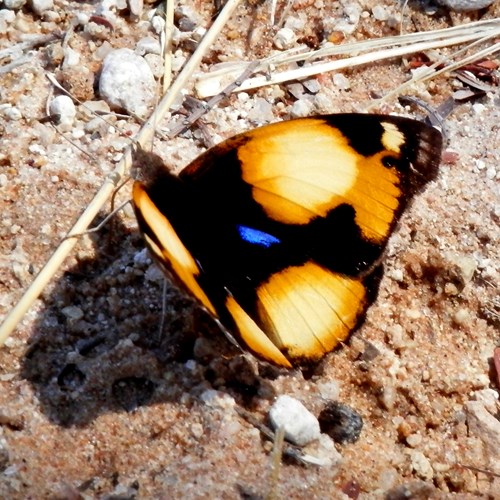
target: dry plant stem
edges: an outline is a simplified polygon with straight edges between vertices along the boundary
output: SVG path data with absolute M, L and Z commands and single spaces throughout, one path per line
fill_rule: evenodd
M 500 20 L 472 23 L 464 27 L 457 27 L 429 32 L 385 38 L 337 46 L 328 47 L 306 53 L 290 55 L 288 51 L 260 61 L 262 67 L 285 64 L 301 61 L 309 61 L 322 57 L 336 55 L 341 55 L 371 51 L 367 53 L 339 60 L 313 64 L 296 69 L 270 73 L 270 75 L 260 76 L 247 80 L 236 91 L 242 91 L 304 78 L 310 77 L 318 74 L 370 63 L 381 60 L 399 57 L 413 53 L 480 40 L 483 41 L 487 39 L 500 36 Z M 235 78 L 242 69 L 240 65 L 203 75 L 196 84 L 196 89 L 199 97 L 208 97 L 218 92 L 217 85 L 211 85 L 207 89 L 207 82 Z
M 213 108 L 223 99 L 229 95 L 246 80 L 249 76 L 255 72 L 258 67 L 258 62 L 254 62 L 249 64 L 243 73 L 233 82 L 229 85 L 220 93 L 211 98 L 209 101 L 200 103 L 201 105 L 200 109 L 194 111 L 180 124 L 172 128 L 168 134 L 169 138 L 173 138 L 190 128 L 199 118 L 209 110 Z
M 163 93 L 167 92 L 172 80 L 172 41 L 174 22 L 174 0 L 165 0 L 165 17 L 164 40 L 165 44 L 163 54 L 164 52 L 164 61 L 163 84 Z
M 436 62 L 428 68 L 429 71 L 425 74 L 418 74 L 383 97 L 370 103 L 365 109 L 365 112 L 378 107 L 383 103 L 399 95 L 416 83 L 421 83 L 439 76 L 440 74 L 450 72 L 463 66 L 491 55 L 500 50 L 500 42 L 480 51 L 458 60 L 445 66 L 439 70 L 435 70 L 434 68 L 442 64 L 442 59 Z M 486 37 L 488 38 L 479 40 L 456 52 L 453 56 L 455 57 L 476 45 L 485 41 L 492 37 Z
M 43 45 L 45 45 L 53 41 L 60 39 L 64 36 L 64 33 L 59 32 L 55 32 L 48 35 L 36 35 L 27 40 L 18 43 L 10 46 L 4 49 L 0 50 L 0 60 L 9 57 L 13 57 L 17 54 L 21 54 L 23 52 L 37 47 Z
M 281 467 L 285 433 L 284 427 L 281 426 L 276 430 L 271 457 L 271 469 L 269 477 L 269 481 L 270 485 L 268 494 L 266 496 L 266 500 L 274 500 L 278 498 L 277 489 Z
M 136 139 L 142 146 L 153 138 L 155 126 L 167 112 L 177 96 L 186 85 L 192 74 L 200 64 L 203 56 L 209 49 L 231 15 L 241 0 L 228 0 L 218 16 L 192 56 L 186 64 L 169 90 L 164 96 L 156 110 L 144 125 L 138 134 Z M 77 242 L 77 238 L 66 238 L 59 246 L 16 305 L 10 312 L 0 326 L 0 346 L 2 345 L 57 271 Z M 115 169 L 106 179 L 94 198 L 70 231 L 69 235 L 84 233 L 89 225 L 106 202 L 115 188 L 120 182 L 125 172 L 129 170 L 132 158 L 130 146 L 125 152 L 123 157 Z

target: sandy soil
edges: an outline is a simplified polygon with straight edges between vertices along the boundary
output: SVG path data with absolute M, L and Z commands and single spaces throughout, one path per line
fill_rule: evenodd
M 391 240 L 379 300 L 370 309 L 366 322 L 347 345 L 328 356 L 317 370 L 306 373 L 256 366 L 233 349 L 210 319 L 172 286 L 167 287 L 164 336 L 157 335 L 162 306 L 162 277 L 148 259 L 131 210 L 127 207 L 99 232 L 85 236 L 0 351 L 0 498 L 272 498 L 500 498 L 500 450 L 498 378 L 491 359 L 498 342 L 500 96 L 493 91 L 480 99 L 460 105 L 447 122 L 448 149 L 438 178 L 418 197 Z M 52 71 L 83 101 L 99 100 L 91 82 L 100 69 L 103 46 L 134 48 L 139 39 L 152 34 L 149 21 L 131 21 L 123 10 L 113 31 L 101 25 L 76 29 L 70 43 L 93 78 L 77 70 L 60 70 L 60 40 L 33 50 L 30 62 L 1 76 L 0 151 L 0 315 L 6 315 L 112 169 L 138 124 L 121 118 L 90 133 L 82 127 L 92 118 L 80 107 L 74 129 L 64 134 L 82 149 L 77 148 L 42 120 L 52 88 L 45 74 Z M 270 442 L 236 410 L 243 407 L 264 424 L 274 396 L 291 394 L 317 416 L 332 398 L 349 406 L 363 417 L 364 427 L 356 443 L 335 444 L 343 459 L 340 465 L 318 467 L 284 459 L 277 479 L 271 475 Z M 155 145 L 173 168 L 182 168 L 212 142 L 254 127 L 266 108 L 265 121 L 287 118 L 296 99 L 287 84 L 228 98 L 204 116 L 203 123 L 176 140 Z M 394 60 L 345 72 L 351 89 L 341 91 L 327 74 L 316 78 L 320 88 L 314 112 L 356 111 L 375 94 L 383 94 L 409 77 L 406 62 Z M 266 56 L 273 50 L 267 4 L 243 4 L 203 63 L 204 70 L 218 61 Z M 0 37 L 1 49 L 19 42 L 25 35 L 66 29 L 75 12 L 92 14 L 93 5 L 62 1 L 41 17 L 25 7 Z M 313 45 L 352 4 L 320 1 L 295 4 L 290 15 L 307 21 L 299 36 Z M 486 12 L 462 15 L 439 12 L 432 16 L 410 7 L 403 22 L 407 32 L 444 27 L 474 19 L 500 17 L 498 4 Z M 361 0 L 363 14 L 349 41 L 397 34 L 389 22 L 379 21 L 370 12 L 375 5 L 384 6 L 392 16 L 400 11 L 398 3 Z M 449 74 L 414 90 L 414 94 L 437 107 L 461 84 Z M 207 27 L 214 12 L 210 2 L 185 2 Z M 382 111 L 422 115 L 422 109 L 405 110 L 392 101 Z M 179 45 L 178 56 L 189 56 L 192 43 Z M 131 197 L 128 185 L 117 195 L 120 201 Z M 312 444 L 309 454 L 322 452 Z

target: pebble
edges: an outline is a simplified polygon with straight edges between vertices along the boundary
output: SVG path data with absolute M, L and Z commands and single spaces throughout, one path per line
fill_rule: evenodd
M 53 0 L 30 0 L 30 6 L 34 13 L 40 16 L 41 15 L 45 12 L 54 8 L 54 4 Z
M 421 452 L 413 449 L 410 453 L 411 463 L 412 468 L 418 477 L 424 480 L 431 480 L 434 475 L 434 471 L 428 458 Z
M 321 90 L 321 86 L 317 79 L 313 78 L 314 79 L 309 79 L 302 82 L 306 90 L 312 94 L 316 94 Z
M 161 50 L 160 44 L 158 40 L 152 37 L 145 37 L 138 41 L 136 47 L 135 52 L 142 56 L 146 54 L 160 54 Z
M 22 114 L 19 109 L 15 107 L 8 103 L 7 103 L 0 105 L 0 115 L 10 121 L 17 121 L 21 119 L 22 118 Z
M 76 109 L 74 104 L 72 100 L 69 96 L 65 95 L 59 95 L 54 98 L 51 102 L 49 108 L 51 115 L 58 115 L 58 125 L 61 131 L 69 131 L 73 126 L 76 114 Z
M 235 400 L 227 394 L 213 389 L 208 389 L 202 393 L 200 397 L 201 401 L 205 403 L 208 407 L 217 408 L 228 410 L 233 409 L 236 404 Z
M 318 418 L 320 425 L 321 431 L 333 438 L 335 442 L 342 443 L 355 443 L 359 438 L 363 425 L 363 421 L 361 415 L 346 405 L 336 402 L 329 402 L 321 412 Z
M 302 403 L 294 398 L 286 395 L 279 396 L 271 408 L 269 414 L 270 422 L 275 430 L 280 427 L 284 427 L 285 436 L 287 440 L 299 446 L 303 446 L 319 438 L 320 434 L 320 426 L 318 421 L 314 415 L 306 409 Z
M 108 54 L 104 60 L 99 85 L 99 91 L 102 98 L 112 106 L 123 109 L 136 116 L 145 117 L 155 101 L 155 82 L 153 74 L 146 61 L 129 49 L 124 48 L 115 50 Z
M 493 389 L 488 388 L 479 390 L 473 394 L 474 400 L 479 402 L 483 405 L 486 410 L 493 414 L 496 412 L 496 406 L 499 399 L 499 395 L 497 391 Z
M 389 18 L 389 14 L 387 10 L 382 6 L 381 5 L 377 5 L 373 7 L 372 12 L 374 19 L 378 20 L 379 21 L 385 21 Z
M 470 401 L 465 406 L 466 415 L 469 434 L 479 438 L 483 443 L 488 456 L 485 459 L 485 463 L 500 463 L 500 421 L 487 411 L 483 403 L 478 401 Z
M 142 15 L 144 4 L 143 0 L 127 0 L 127 5 L 132 16 L 138 18 Z
M 483 9 L 493 4 L 495 0 L 438 0 L 438 3 L 450 9 L 456 11 L 471 11 Z
M 306 117 L 310 115 L 313 108 L 313 103 L 306 99 L 302 99 L 295 102 L 291 107 L 290 114 L 292 118 L 297 118 Z
M 7 9 L 12 10 L 16 10 L 20 9 L 26 4 L 26 0 L 4 0 L 3 3 L 4 8 Z
M 70 67 L 74 67 L 78 65 L 80 62 L 80 53 L 69 47 L 65 47 L 64 50 L 64 54 L 63 69 L 66 69 Z
M 273 105 L 265 99 L 258 96 L 254 101 L 252 108 L 248 111 L 248 119 L 254 123 L 260 124 L 267 123 L 271 122 L 274 118 L 273 111 Z
M 339 398 L 340 392 L 340 386 L 338 381 L 334 380 L 330 380 L 326 382 L 318 382 L 317 387 L 322 398 L 329 400 L 335 400 Z
M 7 29 L 7 25 L 15 21 L 16 14 L 10 10 L 6 9 L 0 9 L 0 33 L 4 33 Z
M 350 82 L 348 78 L 344 75 L 341 73 L 334 73 L 332 80 L 334 85 L 341 90 L 349 90 L 350 88 Z
M 291 29 L 287 28 L 281 28 L 276 34 L 273 40 L 274 46 L 279 50 L 285 50 L 293 47 L 296 42 L 297 38 L 295 34 Z
M 61 312 L 67 319 L 76 321 L 82 319 L 84 315 L 82 309 L 76 306 L 68 306 L 63 308 Z
M 418 433 L 413 433 L 406 437 L 406 441 L 409 446 L 413 448 L 417 447 L 418 446 L 422 443 L 422 435 Z

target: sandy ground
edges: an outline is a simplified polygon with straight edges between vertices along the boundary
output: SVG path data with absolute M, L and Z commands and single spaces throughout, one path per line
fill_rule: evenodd
M 306 373 L 256 366 L 233 349 L 210 319 L 172 286 L 167 288 L 164 335 L 157 336 L 162 307 L 162 278 L 147 256 L 130 207 L 125 209 L 97 233 L 85 236 L 0 351 L 0 497 L 5 498 L 417 498 L 500 498 L 500 450 L 498 378 L 491 359 L 498 342 L 500 96 L 491 91 L 481 99 L 460 105 L 447 122 L 448 150 L 438 178 L 415 201 L 391 240 L 379 300 L 370 308 L 366 322 L 347 345 L 328 356 L 317 370 Z M 19 115 L 2 106 L 0 157 L 0 315 L 7 314 L 109 173 L 138 125 L 132 120 L 118 119 L 94 132 L 66 132 L 80 150 L 42 121 L 52 88 L 44 74 L 54 72 L 84 101 L 100 99 L 80 71 L 59 71 L 58 41 L 33 50 L 31 62 L 1 76 L 1 101 L 19 110 Z M 278 393 L 297 397 L 315 416 L 334 398 L 362 415 L 364 426 L 357 442 L 335 445 L 343 460 L 337 465 L 313 466 L 285 458 L 278 476 L 271 476 L 270 442 L 236 410 L 245 408 L 258 421 L 266 424 L 268 408 Z M 287 118 L 296 99 L 286 84 L 228 98 L 204 116 L 202 126 L 157 148 L 173 168 L 181 168 L 206 148 L 208 135 L 214 142 L 255 126 L 266 108 L 265 121 Z M 333 84 L 331 75 L 319 75 L 320 92 L 313 112 L 350 112 L 369 102 L 372 93 L 383 94 L 409 77 L 406 62 L 394 60 L 345 72 L 351 88 L 343 91 Z M 242 5 L 202 64 L 205 70 L 218 61 L 267 56 L 273 48 L 267 4 Z M 134 47 L 138 40 L 152 34 L 149 21 L 134 22 L 122 11 L 114 30 L 77 29 L 70 46 L 81 55 L 81 64 L 96 74 L 100 67 L 99 48 Z M 27 34 L 65 30 L 75 12 L 91 13 L 93 6 L 76 2 L 57 2 L 50 15 L 37 16 L 28 8 L 19 12 L 0 39 L 1 49 L 18 42 Z M 305 2 L 295 5 L 290 14 L 307 21 L 299 35 L 313 45 L 350 6 L 349 2 Z M 450 15 L 441 11 L 431 16 L 409 7 L 403 25 L 410 32 L 500 16 L 499 5 L 484 13 Z M 359 1 L 364 13 L 347 41 L 397 34 L 389 22 L 375 20 L 371 9 L 378 4 L 394 16 L 400 6 L 392 2 Z M 414 90 L 414 94 L 437 107 L 461 84 L 449 74 Z M 214 11 L 209 2 L 184 3 L 197 11 L 206 27 Z M 382 111 L 422 115 L 422 110 L 405 110 L 392 101 Z M 80 108 L 74 130 L 80 130 L 91 118 Z M 179 45 L 177 54 L 188 56 L 193 44 Z M 128 185 L 117 195 L 120 201 L 131 197 Z M 310 454 L 329 453 L 311 444 Z

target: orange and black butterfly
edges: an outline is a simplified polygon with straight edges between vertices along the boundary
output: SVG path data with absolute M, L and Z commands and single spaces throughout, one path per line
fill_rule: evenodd
M 173 275 L 219 322 L 230 336 L 262 359 L 287 367 L 314 362 L 332 350 L 359 326 L 369 305 L 375 300 L 382 273 L 381 259 L 388 240 L 403 211 L 415 194 L 437 176 L 442 144 L 441 132 L 418 121 L 394 116 L 354 114 L 337 114 L 287 121 L 261 127 L 231 138 L 205 152 L 176 177 L 159 160 L 143 180 L 134 182 L 133 201 L 140 228 L 156 260 L 166 272 Z

